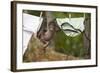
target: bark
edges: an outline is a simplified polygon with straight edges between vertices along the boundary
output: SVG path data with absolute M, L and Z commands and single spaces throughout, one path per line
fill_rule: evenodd
M 86 35 L 83 35 L 84 47 L 87 51 L 86 54 L 86 58 L 90 58 L 91 56 L 90 57 L 91 47 L 91 20 L 88 16 L 88 18 L 86 18 L 84 22 L 85 28 L 84 34 Z
M 46 14 L 45 15 L 47 19 L 47 24 L 48 24 L 52 21 L 54 21 L 55 17 L 51 14 L 53 13 L 48 11 L 44 13 Z

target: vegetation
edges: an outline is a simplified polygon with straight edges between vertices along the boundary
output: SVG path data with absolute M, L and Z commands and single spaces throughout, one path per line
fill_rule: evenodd
M 65 35 L 63 31 L 59 31 L 61 32 L 57 32 L 54 38 L 55 42 L 55 45 L 56 49 L 55 47 L 56 51 L 62 52 L 60 53 L 64 53 L 68 55 L 72 55 L 77 57 L 81 57 L 79 58 L 84 57 L 86 50 L 87 49 L 84 49 L 83 41 L 82 36 L 83 38 L 83 34 L 80 34 L 74 37 L 72 37 Z M 59 40 L 58 41 L 58 39 L 59 39 Z

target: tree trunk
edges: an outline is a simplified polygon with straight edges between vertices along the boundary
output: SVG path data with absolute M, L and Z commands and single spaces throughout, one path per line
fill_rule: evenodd
M 53 13 L 48 11 L 44 13 L 46 14 L 45 15 L 47 20 L 47 24 L 48 24 L 56 18 L 51 14 Z
M 90 57 L 91 51 L 91 21 L 90 17 L 86 18 L 85 17 L 84 26 L 85 24 L 85 29 L 84 34 L 86 35 L 83 35 L 83 40 L 84 38 L 83 42 L 84 40 L 84 47 L 87 51 L 86 54 L 86 58 L 90 58 L 91 56 Z

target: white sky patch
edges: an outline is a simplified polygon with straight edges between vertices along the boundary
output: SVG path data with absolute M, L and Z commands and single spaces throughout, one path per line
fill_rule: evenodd
M 40 26 L 40 25 L 42 22 L 43 18 L 40 19 L 40 17 L 28 14 L 24 13 L 23 14 L 23 25 L 22 23 L 23 29 L 23 55 L 27 47 L 29 41 L 33 33 L 36 34 L 37 31 Z
M 24 13 L 23 14 L 23 25 L 24 29 L 23 27 L 24 30 L 28 30 L 32 32 L 36 33 L 39 26 L 42 22 L 43 18 L 40 19 L 40 17 L 28 14 Z
M 58 18 L 56 19 L 59 26 L 61 29 L 61 25 L 66 22 L 67 22 L 73 26 L 74 28 L 79 29 L 82 31 L 83 31 L 85 27 L 84 26 L 84 17 L 80 17 L 78 18 L 69 18 L 71 19 L 67 18 Z M 64 31 L 67 36 L 69 36 L 73 37 L 78 35 L 79 34 L 81 33 L 79 32 L 80 33 L 70 32 L 66 32 Z M 63 27 L 63 29 L 72 29 L 72 28 L 66 25 L 66 26 Z

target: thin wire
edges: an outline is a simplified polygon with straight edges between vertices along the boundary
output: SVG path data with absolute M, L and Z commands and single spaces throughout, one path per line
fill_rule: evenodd
M 69 13 L 69 24 L 71 21 L 71 17 L 72 17 L 71 13 Z M 68 36 L 73 36 L 73 33 L 72 33 Z
M 69 21 L 71 21 L 71 13 L 69 13 Z

